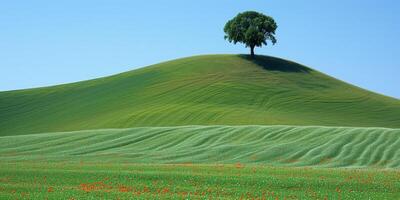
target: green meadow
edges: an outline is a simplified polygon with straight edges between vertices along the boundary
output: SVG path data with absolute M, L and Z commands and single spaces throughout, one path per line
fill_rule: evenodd
M 167 62 L 108 77 L 87 81 L 50 87 L 4 92 L 0 92 L 0 135 L 10 135 L 67 131 L 158 126 L 207 125 L 289 125 L 375 127 L 400 128 L 400 100 L 370 92 L 335 79 L 305 66 L 289 61 L 273 57 L 259 56 L 254 61 L 243 55 L 210 55 L 190 57 Z
M 321 127 L 293 126 L 181 126 L 179 127 L 156 127 L 121 129 L 101 130 L 35 134 L 20 136 L 6 136 L 0 138 L 0 157 L 2 161 L 13 162 L 28 161 L 59 162 L 78 161 L 125 163 L 132 163 L 177 164 L 182 163 L 205 164 L 234 164 L 238 163 L 272 165 L 277 166 L 296 166 L 370 168 L 395 169 L 400 168 L 400 129 L 377 128 Z
M 49 87 L 0 92 L 0 199 L 271 199 L 400 199 L 400 100 L 368 91 L 341 81 L 295 62 L 267 56 L 257 56 L 255 60 L 243 55 L 204 55 L 174 60 L 103 78 Z
M 329 169 L 273 167 L 262 165 L 251 165 L 241 164 L 229 165 L 211 164 L 207 165 L 179 164 L 161 165 L 157 164 L 101 163 L 81 162 L 42 163 L 32 162 L 0 163 L 0 199 L 7 199 L 156 199 L 391 199 L 400 199 L 399 171 L 389 170 L 380 171 L 371 169 Z

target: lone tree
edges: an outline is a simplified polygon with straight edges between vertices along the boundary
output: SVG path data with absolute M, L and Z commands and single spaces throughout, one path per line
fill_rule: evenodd
M 224 28 L 225 36 L 224 38 L 235 44 L 238 42 L 243 43 L 247 46 L 245 47 L 250 47 L 251 53 L 251 57 L 254 57 L 254 47 L 262 47 L 262 45 L 267 45 L 267 40 L 271 41 L 273 45 L 277 42 L 275 36 L 275 32 L 277 28 L 277 25 L 273 18 L 257 12 L 253 11 L 245 11 L 247 12 L 240 13 L 235 17 L 227 22 Z

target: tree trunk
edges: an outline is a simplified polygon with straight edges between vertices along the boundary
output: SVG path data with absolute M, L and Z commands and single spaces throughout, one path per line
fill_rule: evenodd
M 250 47 L 251 51 L 251 58 L 254 58 L 255 56 L 254 50 L 255 46 L 252 46 Z

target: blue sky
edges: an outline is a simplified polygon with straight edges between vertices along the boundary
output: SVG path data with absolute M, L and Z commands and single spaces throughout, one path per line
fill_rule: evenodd
M 400 98 L 400 22 L 400 1 L 392 0 L 343 0 L 329 1 L 303 0 L 298 1 L 288 0 L 203 0 L 199 1 L 179 0 L 149 0 L 145 1 L 119 0 L 92 0 L 45 1 L 41 0 L 29 1 L 17 0 L 13 1 L 2 1 L 0 8 L 0 91 L 51 85 L 89 79 L 113 74 L 172 59 L 199 54 L 238 53 L 249 53 L 242 45 L 233 45 L 223 39 L 223 25 L 239 12 L 250 10 L 258 11 L 274 17 L 279 26 L 277 32 L 278 43 L 274 46 L 268 46 L 261 49 L 256 49 L 256 53 L 281 57 L 301 63 L 358 86 L 387 95 Z

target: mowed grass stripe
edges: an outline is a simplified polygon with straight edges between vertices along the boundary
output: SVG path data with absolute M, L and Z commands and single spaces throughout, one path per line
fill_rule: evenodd
M 99 162 L 108 161 L 138 163 L 253 163 L 267 164 L 275 166 L 309 166 L 332 167 L 355 167 L 400 168 L 400 129 L 308 126 L 179 126 L 177 127 L 147 127 L 124 129 L 94 130 L 71 132 L 51 133 L 0 137 L 0 160 L 5 161 L 39 160 L 46 161 L 81 160 Z

